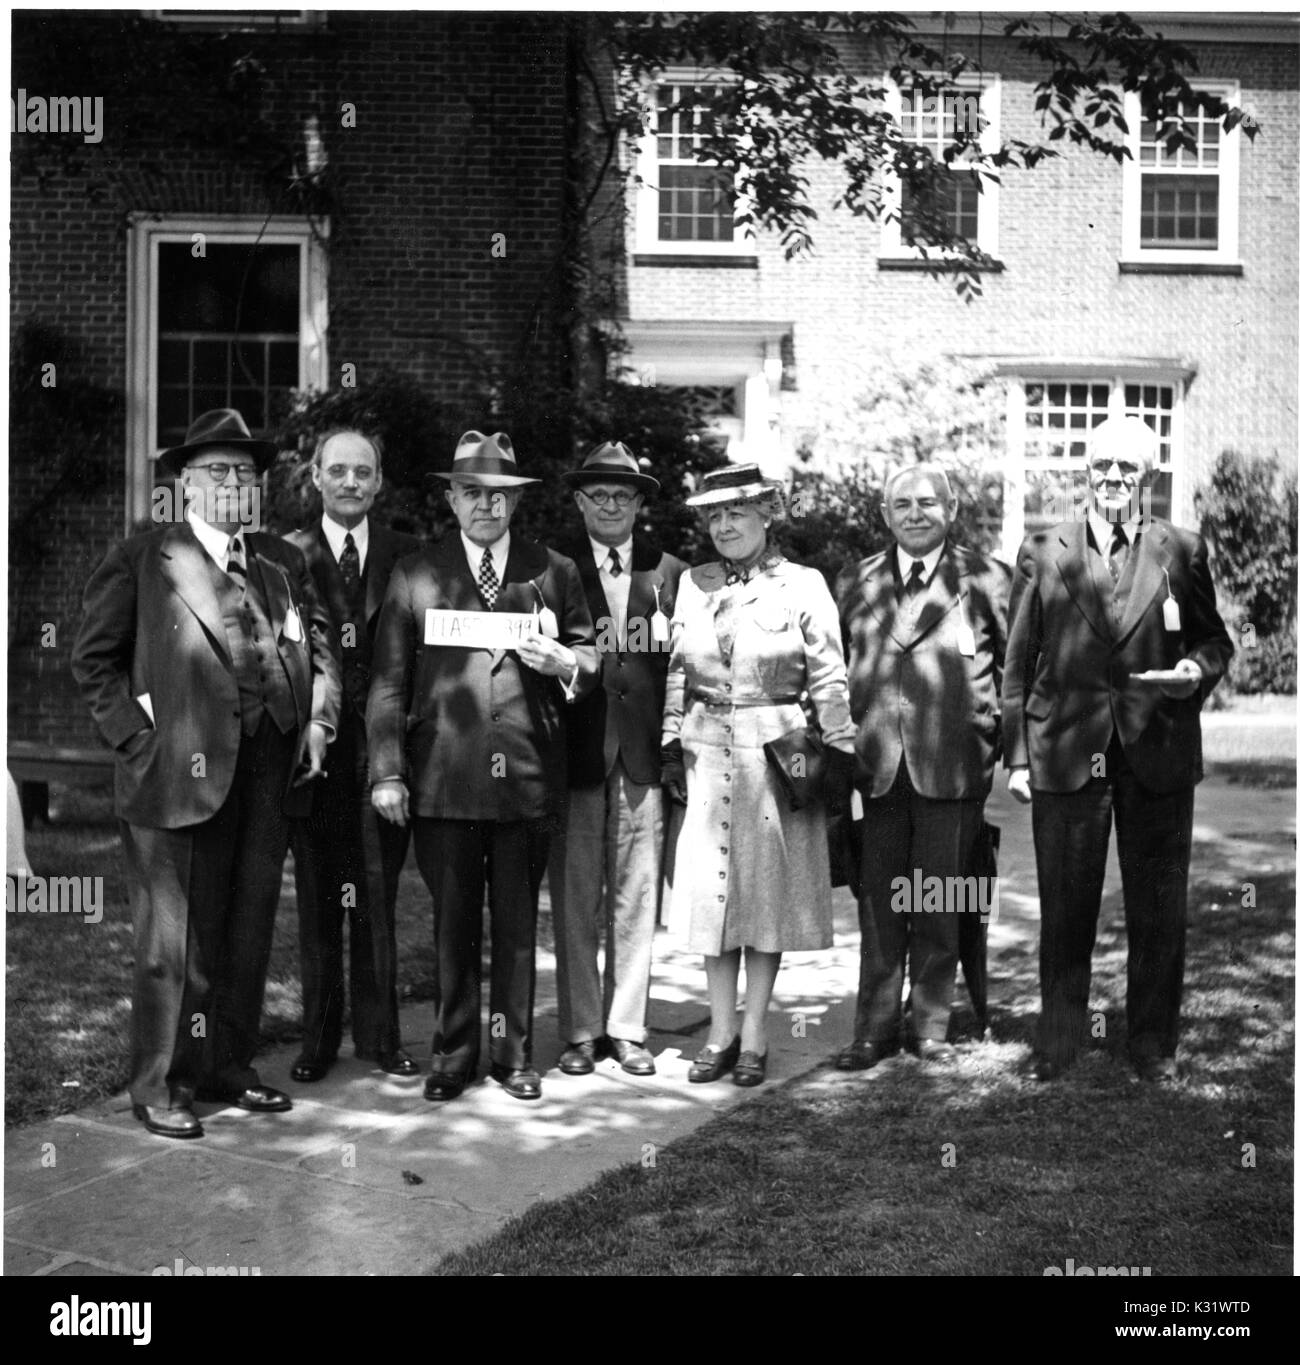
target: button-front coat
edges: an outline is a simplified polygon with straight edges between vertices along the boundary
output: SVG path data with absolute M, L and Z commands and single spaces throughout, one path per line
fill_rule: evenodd
M 689 908 L 689 949 L 711 956 L 745 946 L 768 952 L 824 949 L 832 943 L 831 896 L 824 811 L 820 805 L 791 812 L 763 752 L 762 744 L 804 724 L 806 715 L 797 698 L 806 692 L 827 744 L 849 753 L 853 734 L 837 611 L 822 576 L 814 569 L 779 561 L 744 584 L 727 585 L 724 565 L 706 564 L 682 576 L 674 617 L 663 738 L 682 740 L 689 800 L 673 873 L 673 923 Z M 725 654 L 714 619 L 730 601 L 735 642 Z

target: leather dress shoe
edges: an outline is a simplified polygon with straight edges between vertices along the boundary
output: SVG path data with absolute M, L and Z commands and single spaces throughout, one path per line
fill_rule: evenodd
M 886 1058 L 895 1054 L 899 1050 L 897 1042 L 879 1042 L 855 1039 L 849 1046 L 839 1052 L 834 1059 L 834 1064 L 837 1069 L 847 1071 L 870 1070 Z
M 740 1087 L 752 1087 L 762 1084 L 766 1077 L 767 1053 L 760 1055 L 752 1051 L 741 1051 L 735 1063 L 732 1076 L 733 1084 Z
M 740 1039 L 738 1035 L 724 1050 L 708 1044 L 700 1050 L 688 1072 L 688 1081 L 694 1083 L 710 1083 L 718 1080 L 733 1068 L 740 1054 Z
M 618 1038 L 610 1037 L 608 1043 L 610 1053 L 619 1063 L 623 1071 L 632 1075 L 647 1076 L 656 1074 L 655 1062 L 649 1051 L 641 1044 Z
M 292 1109 L 292 1101 L 287 1094 L 271 1087 L 259 1084 L 247 1087 L 240 1091 L 225 1092 L 221 1097 L 225 1102 L 250 1112 L 259 1113 L 284 1112 Z
M 569 1075 L 587 1075 L 594 1071 L 596 1059 L 596 1044 L 594 1040 L 582 1040 L 577 1042 L 570 1042 L 560 1056 L 558 1064 L 561 1071 Z
M 424 1097 L 431 1101 L 450 1101 L 460 1096 L 466 1086 L 466 1079 L 459 1075 L 435 1072 L 430 1075 L 426 1081 L 424 1089 Z
M 319 1082 L 325 1077 L 332 1063 L 300 1056 L 293 1065 L 290 1072 L 290 1078 L 293 1082 L 304 1084 Z
M 1140 1080 L 1158 1085 L 1171 1083 L 1177 1080 L 1177 1065 L 1174 1058 L 1148 1054 L 1144 1054 L 1131 1059 L 1133 1067 Z
M 953 1046 L 942 1040 L 923 1038 L 918 1040 L 917 1047 L 918 1058 L 925 1063 L 935 1065 L 950 1065 L 956 1061 L 956 1052 Z
M 188 1107 L 167 1108 L 135 1104 L 133 1110 L 134 1117 L 143 1122 L 148 1132 L 161 1136 L 182 1139 L 198 1138 L 204 1136 L 204 1131 L 198 1119 Z
M 418 1075 L 420 1071 L 418 1063 L 403 1049 L 399 1048 L 394 1051 L 380 1054 L 377 1059 L 379 1067 L 386 1073 L 404 1077 L 410 1077 Z
M 500 1083 L 506 1093 L 517 1099 L 534 1100 L 541 1098 L 541 1081 L 539 1075 L 530 1067 L 513 1069 L 499 1064 L 493 1064 L 490 1071 L 492 1078 Z

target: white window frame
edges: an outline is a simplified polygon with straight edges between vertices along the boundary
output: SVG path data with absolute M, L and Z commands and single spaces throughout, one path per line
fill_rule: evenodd
M 328 371 L 327 346 L 328 311 L 326 254 L 323 239 L 328 233 L 328 224 L 297 218 L 247 215 L 205 216 L 135 214 L 128 231 L 127 310 L 126 471 L 126 529 L 149 513 L 157 450 L 155 438 L 157 414 L 158 278 L 159 246 L 164 243 L 192 244 L 195 234 L 202 233 L 208 245 L 260 244 L 297 246 L 300 250 L 299 389 L 326 388 Z
M 663 241 L 658 236 L 659 201 L 659 164 L 657 148 L 657 91 L 660 86 L 707 85 L 718 86 L 735 78 L 715 71 L 671 67 L 645 86 L 646 123 L 644 132 L 637 142 L 636 163 L 638 181 L 634 204 L 634 231 L 635 251 L 639 254 L 695 256 L 750 257 L 756 256 L 757 244 L 748 225 L 736 224 L 732 241 Z M 737 191 L 737 204 L 742 200 Z
M 979 95 L 982 126 L 979 142 L 981 152 L 988 155 L 996 151 L 1001 144 L 1001 76 L 989 73 L 968 73 L 953 80 L 942 73 L 931 73 L 935 80 L 945 80 L 955 94 L 974 93 Z M 901 229 L 901 185 L 896 174 L 887 168 L 882 172 L 880 234 L 880 256 L 888 258 L 923 258 L 920 246 L 905 244 Z M 978 196 L 978 224 L 976 246 L 988 256 L 996 258 L 999 253 L 999 182 L 988 172 L 979 172 L 981 191 Z M 887 77 L 883 82 L 886 108 L 901 129 L 903 109 L 903 91 Z M 957 254 L 953 250 L 929 248 L 929 257 L 950 257 Z
M 326 10 L 213 10 L 197 9 L 157 9 L 143 11 L 146 17 L 181 28 L 233 31 L 291 29 L 309 29 L 324 26 Z
M 1126 145 L 1130 155 L 1124 159 L 1122 169 L 1122 225 L 1121 262 L 1128 264 L 1214 265 L 1233 266 L 1240 264 L 1239 253 L 1241 134 L 1239 127 L 1219 134 L 1219 243 L 1211 249 L 1141 247 L 1141 190 L 1143 169 L 1140 163 L 1141 105 L 1137 92 L 1127 92 L 1124 101 L 1124 114 L 1128 129 Z M 1231 105 L 1239 104 L 1240 88 L 1237 82 L 1196 79 L 1196 88 L 1219 96 Z

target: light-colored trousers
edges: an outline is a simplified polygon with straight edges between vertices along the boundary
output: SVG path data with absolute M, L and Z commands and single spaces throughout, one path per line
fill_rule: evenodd
M 555 930 L 560 1035 L 567 1042 L 594 1040 L 606 1034 L 640 1044 L 645 1040 L 649 987 L 663 863 L 664 815 L 662 788 L 632 782 L 619 759 L 602 785 L 569 789 L 562 833 L 553 839 L 549 867 L 549 883 Z M 606 942 L 603 992 L 597 954 L 603 929 Z

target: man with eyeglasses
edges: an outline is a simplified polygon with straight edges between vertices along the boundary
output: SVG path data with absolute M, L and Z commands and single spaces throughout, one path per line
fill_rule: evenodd
M 383 483 L 381 439 L 353 429 L 327 431 L 317 442 L 311 468 L 312 483 L 321 495 L 322 515 L 315 524 L 287 537 L 303 554 L 340 639 L 343 664 L 342 713 L 326 776 L 318 785 L 310 818 L 295 823 L 292 838 L 298 906 L 304 1026 L 303 1047 L 289 1074 L 297 1084 L 323 1080 L 336 1058 L 342 1036 L 344 998 L 343 924 L 349 924 L 351 1030 L 356 1056 L 395 1076 L 418 1075 L 418 1064 L 401 1046 L 396 989 L 396 897 L 409 842 L 409 828 L 379 819 L 370 801 L 364 721 L 374 637 L 390 574 L 398 560 L 423 547 L 416 536 L 393 530 L 369 515 Z
M 660 737 L 669 655 L 668 629 L 684 564 L 634 528 L 645 497 L 660 488 L 624 444 L 612 441 L 593 448 L 579 468 L 562 476 L 573 489 L 586 533 L 559 548 L 576 562 L 596 631 L 604 684 L 573 706 L 567 731 L 568 769 L 567 809 L 561 832 L 552 842 L 549 883 L 555 927 L 560 1034 L 566 1044 L 558 1065 L 568 1075 L 588 1074 L 606 1051 L 630 1075 L 653 1075 L 656 1063 L 645 1045 L 650 976 L 664 854 L 665 816 L 661 783 Z M 602 936 L 605 946 L 603 990 L 597 955 Z
M 1128 942 L 1127 1051 L 1138 1078 L 1158 1084 L 1175 1081 L 1184 960 L 1194 787 L 1203 775 L 1199 716 L 1203 702 L 1226 670 L 1234 649 L 1216 607 L 1204 541 L 1149 514 L 1146 505 L 1158 461 L 1156 433 L 1138 418 L 1104 420 L 1091 434 L 1086 515 L 1025 539 L 1013 588 L 1003 695 L 1004 752 L 1011 794 L 1031 806 L 1041 906 L 1040 978 L 1042 1005 L 1031 1067 L 1039 1081 L 1053 1081 L 1098 1033 L 1088 1012 L 1090 972 L 1112 821 L 1115 825 Z
M 300 550 L 277 537 L 250 530 L 244 521 L 257 500 L 239 494 L 260 479 L 277 452 L 273 442 L 254 440 L 238 411 L 223 409 L 203 413 L 190 427 L 184 444 L 162 452 L 158 463 L 184 486 L 185 522 L 142 533 L 114 546 L 89 580 L 71 667 L 101 734 L 115 752 L 115 804 L 126 858 L 135 937 L 130 1090 L 135 1114 L 152 1134 L 181 1139 L 203 1136 L 194 1101 L 211 1100 L 261 1114 L 290 1109 L 288 1096 L 262 1083 L 253 1065 L 291 815 L 301 810 L 302 785 L 319 777 L 339 715 L 340 671 L 334 635 Z

